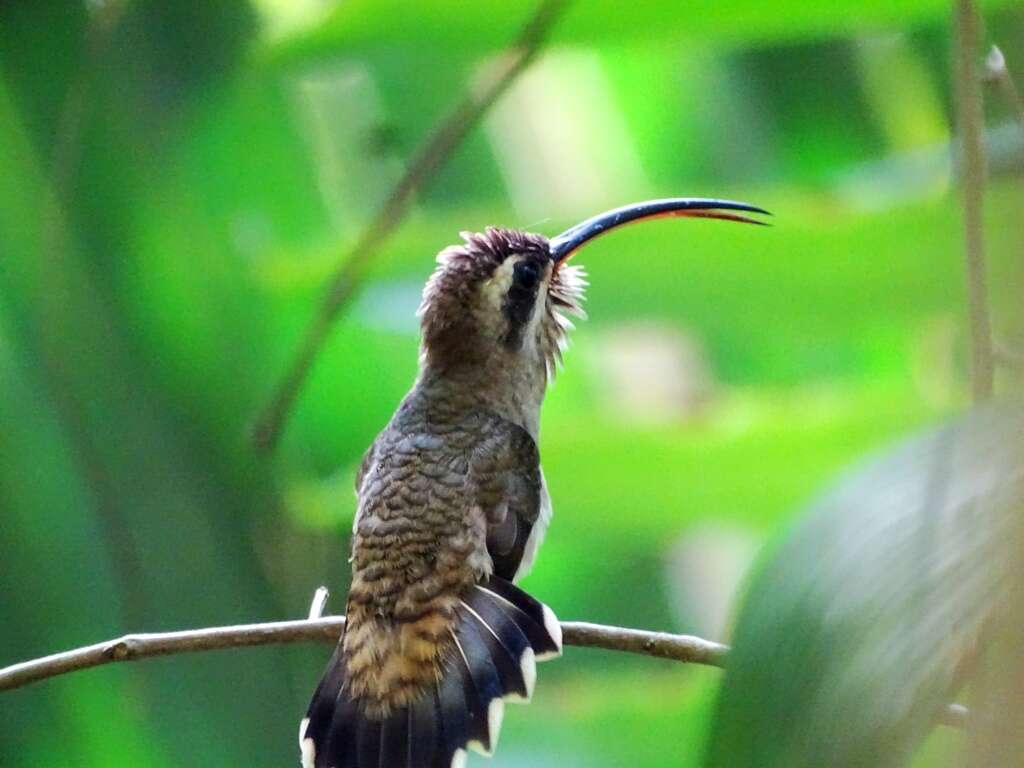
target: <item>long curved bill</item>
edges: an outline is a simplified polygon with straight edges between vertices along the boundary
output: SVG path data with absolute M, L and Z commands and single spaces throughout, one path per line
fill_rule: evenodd
M 621 207 L 599 214 L 572 227 L 549 241 L 552 260 L 557 264 L 567 259 L 582 246 L 591 240 L 613 229 L 630 223 L 657 218 L 670 217 L 708 218 L 762 225 L 764 222 L 742 215 L 748 213 L 771 215 L 768 211 L 749 204 L 727 200 L 700 198 L 670 198 L 641 202 Z

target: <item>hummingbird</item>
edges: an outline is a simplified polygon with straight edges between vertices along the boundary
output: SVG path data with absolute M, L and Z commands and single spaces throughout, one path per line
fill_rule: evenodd
M 672 197 L 629 205 L 594 216 L 553 238 L 503 227 L 461 235 L 464 242 L 441 250 L 419 307 L 421 342 L 418 377 L 391 419 L 365 453 L 356 477 L 357 504 L 351 551 L 352 578 L 344 630 L 299 727 L 302 768 L 457 768 L 465 764 L 468 749 L 490 756 L 497 743 L 506 701 L 524 702 L 532 698 L 537 662 L 561 655 L 561 627 L 551 609 L 515 585 L 531 567 L 552 516 L 552 506 L 541 467 L 538 445 L 540 411 L 546 389 L 560 364 L 574 316 L 583 317 L 585 272 L 567 261 L 587 242 L 622 225 L 659 217 L 697 217 L 763 224 L 745 213 L 768 214 L 761 208 L 729 200 Z

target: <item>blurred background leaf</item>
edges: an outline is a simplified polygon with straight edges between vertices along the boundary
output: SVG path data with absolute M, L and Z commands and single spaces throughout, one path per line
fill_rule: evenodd
M 708 5 L 697 12 L 680 12 L 667 3 L 649 0 L 634 4 L 624 13 L 621 5 L 611 0 L 593 0 L 575 5 L 558 26 L 553 42 L 588 46 L 629 43 L 640 40 L 678 44 L 697 42 L 701 44 L 746 43 L 858 32 L 873 26 L 886 27 L 944 19 L 949 5 L 939 0 L 900 0 L 893 2 L 842 0 L 821 6 L 792 0 L 762 3 L 745 0 Z M 349 48 L 369 48 L 391 43 L 448 47 L 454 42 L 471 50 L 494 50 L 512 38 L 535 4 L 522 0 L 498 4 L 481 3 L 469 5 L 453 0 L 426 0 L 411 8 L 396 0 L 356 0 L 328 10 L 307 2 L 308 18 L 316 20 L 310 30 L 294 31 L 276 48 L 299 55 Z M 1014 6 L 1006 0 L 990 0 L 981 5 L 990 10 Z M 262 4 L 271 8 L 276 0 L 262 0 Z M 297 24 L 302 12 L 295 11 L 293 18 Z
M 907 442 L 850 473 L 811 507 L 810 514 L 758 570 L 745 596 L 711 728 L 705 766 L 905 766 L 950 701 L 977 672 L 979 653 L 1022 618 L 1010 610 L 1019 589 L 1024 538 L 1024 410 L 1007 405 L 984 408 Z M 1013 703 L 1004 700 L 998 718 L 1012 717 Z M 1016 704 L 1019 708 L 1019 677 L 1014 677 Z M 988 673 L 1001 678 L 1004 670 L 992 667 Z

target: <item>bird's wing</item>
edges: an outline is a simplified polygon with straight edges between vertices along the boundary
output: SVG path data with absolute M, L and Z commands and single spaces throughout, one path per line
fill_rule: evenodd
M 468 486 L 474 506 L 480 509 L 486 517 L 487 531 L 487 548 L 493 562 L 495 574 L 510 581 L 516 577 L 528 548 L 532 531 L 541 515 L 544 492 L 538 451 L 535 441 L 525 429 L 500 417 L 490 417 L 483 438 L 474 449 L 469 466 Z
M 374 460 L 374 455 L 378 440 L 376 438 L 365 452 L 362 458 L 361 463 L 357 471 L 355 479 L 355 491 L 357 495 L 359 494 L 366 474 L 371 467 Z

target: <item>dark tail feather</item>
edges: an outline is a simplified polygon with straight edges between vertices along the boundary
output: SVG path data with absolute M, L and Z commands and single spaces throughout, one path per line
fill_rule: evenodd
M 354 702 L 347 696 L 341 646 L 340 642 L 336 647 L 328 663 L 326 670 L 315 691 L 305 717 L 300 724 L 299 737 L 302 768 L 320 768 L 324 766 L 355 766 L 354 756 L 357 740 L 357 725 Z
M 404 707 L 402 712 L 385 720 L 382 725 L 379 742 L 380 756 L 378 763 L 381 767 L 392 766 L 399 768 L 406 768 L 410 752 L 411 720 L 413 716 L 413 707 Z
M 562 632 L 557 619 L 551 609 L 538 601 L 511 583 L 493 576 L 489 581 L 473 589 L 478 592 L 490 593 L 498 598 L 496 603 L 516 625 L 526 633 L 536 656 L 536 660 L 541 661 L 560 656 L 562 648 Z
M 451 759 L 444 760 L 443 751 L 441 725 L 439 721 L 439 706 L 436 689 L 428 693 L 423 700 L 414 705 L 410 711 L 411 717 L 409 727 L 409 750 L 406 762 L 397 764 L 409 768 L 418 768 L 418 766 L 433 766 L 437 768 L 448 768 Z
M 352 765 L 365 766 L 372 766 L 376 768 L 380 765 L 381 747 L 381 735 L 386 721 L 359 716 L 357 729 L 358 733 L 356 742 L 355 761 Z M 347 767 L 350 763 L 342 763 Z
M 497 742 L 506 701 L 529 701 L 536 677 L 535 662 L 561 654 L 561 630 L 551 610 L 508 582 L 494 577 L 463 595 L 458 623 L 453 633 L 453 650 L 441 680 L 420 698 L 382 719 L 369 718 L 348 694 L 339 650 L 335 652 L 300 728 L 300 743 L 304 768 L 455 768 L 464 764 L 467 748 L 491 755 Z

